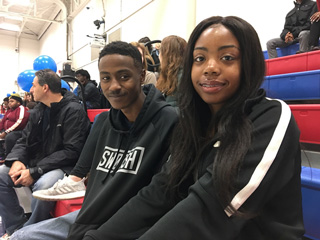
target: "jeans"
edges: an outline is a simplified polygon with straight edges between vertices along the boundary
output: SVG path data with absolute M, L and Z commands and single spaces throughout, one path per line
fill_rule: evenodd
M 57 218 L 50 219 L 31 225 L 24 227 L 13 234 L 10 238 L 10 240 L 22 240 L 20 239 L 27 240 L 64 240 L 67 238 L 70 227 L 75 221 L 77 217 L 80 210 L 72 212 Z
M 310 31 L 308 30 L 304 30 L 300 32 L 298 36 L 293 42 L 287 43 L 283 40 L 280 38 L 276 38 L 272 39 L 267 42 L 267 50 L 269 58 L 270 59 L 278 57 L 276 49 L 277 47 L 282 48 L 289 46 L 298 42 L 299 42 L 299 50 L 303 52 L 305 52 L 309 51 L 309 39 Z
M 47 219 L 51 217 L 50 213 L 54 208 L 55 202 L 46 201 L 42 201 L 34 198 L 32 198 L 31 205 L 32 214 L 29 220 L 26 219 L 23 208 L 20 206 L 18 198 L 15 191 L 13 182 L 8 174 L 10 168 L 4 165 L 0 166 L 0 196 L 1 194 L 0 203 L 0 215 L 5 226 L 6 232 L 10 235 L 16 230 L 22 227 Z M 46 173 L 39 178 L 31 187 L 30 185 L 32 191 L 47 189 L 54 185 L 55 181 L 56 182 L 64 177 L 64 173 L 61 169 L 57 169 Z

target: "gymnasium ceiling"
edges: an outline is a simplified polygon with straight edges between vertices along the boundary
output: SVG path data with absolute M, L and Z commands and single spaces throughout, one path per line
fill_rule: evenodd
M 14 36 L 18 39 L 22 38 L 38 39 L 39 41 L 51 24 L 61 24 L 66 19 L 69 21 L 91 1 L 89 0 L 0 0 L 0 35 L 7 35 Z M 8 30 L 12 27 L 17 29 L 15 30 Z

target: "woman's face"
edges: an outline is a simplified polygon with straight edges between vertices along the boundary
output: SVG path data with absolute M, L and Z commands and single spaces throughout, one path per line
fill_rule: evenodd
M 213 25 L 204 30 L 196 42 L 193 53 L 193 62 L 191 76 L 193 85 L 196 91 L 203 100 L 205 102 L 210 106 L 212 112 L 215 113 L 236 93 L 240 85 L 241 63 L 241 55 L 239 43 L 233 34 L 226 28 L 222 25 Z

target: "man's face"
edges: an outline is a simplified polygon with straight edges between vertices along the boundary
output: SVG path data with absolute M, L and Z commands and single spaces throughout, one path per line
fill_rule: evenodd
M 142 93 L 141 86 L 146 72 L 134 65 L 134 61 L 132 57 L 118 54 L 113 54 L 111 55 L 107 55 L 101 58 L 99 64 L 100 80 L 101 88 L 105 96 L 111 104 L 113 108 L 122 110 L 123 111 L 135 111 L 141 107 L 143 103 L 139 97 Z
M 33 83 L 32 84 L 32 88 L 31 86 L 30 92 L 33 94 L 34 98 L 35 101 L 39 101 L 40 101 L 40 103 L 42 98 L 43 100 L 44 92 L 43 86 L 40 86 L 38 81 L 38 77 L 36 76 L 34 79 Z
M 85 85 L 88 81 L 87 77 L 80 74 L 77 74 L 76 77 L 77 81 L 78 79 L 82 85 Z
M 9 105 L 8 103 L 9 108 L 14 109 L 20 106 L 21 105 L 19 101 L 16 100 L 11 98 L 10 100 L 9 98 Z

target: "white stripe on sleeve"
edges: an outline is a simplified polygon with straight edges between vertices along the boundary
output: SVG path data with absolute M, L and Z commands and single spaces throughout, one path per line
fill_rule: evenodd
M 291 118 L 291 111 L 288 105 L 282 101 L 278 100 L 281 104 L 282 111 L 280 117 L 278 124 L 275 129 L 274 133 L 268 145 L 260 162 L 257 166 L 252 175 L 247 185 L 235 195 L 230 204 L 237 211 L 244 203 L 253 193 L 258 187 L 262 181 L 274 160 L 277 154 L 282 142 L 284 137 Z M 229 206 L 223 211 L 230 217 L 232 214 L 229 209 Z

